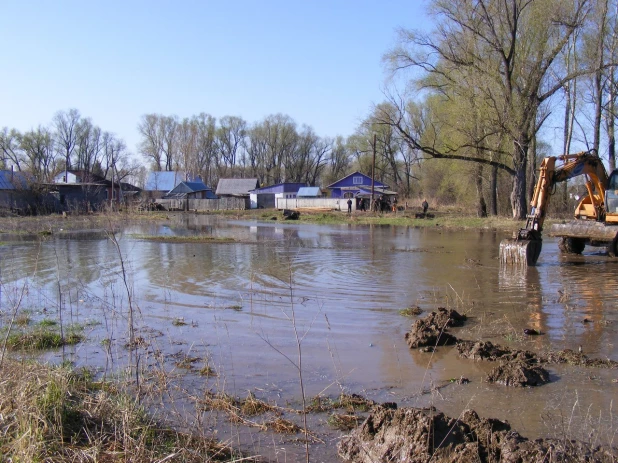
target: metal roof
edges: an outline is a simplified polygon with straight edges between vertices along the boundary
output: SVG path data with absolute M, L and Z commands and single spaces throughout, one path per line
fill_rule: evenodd
M 297 197 L 318 197 L 322 195 L 322 191 L 321 191 L 320 187 L 302 187 L 298 190 Z
M 228 179 L 220 179 L 217 186 L 216 193 L 218 195 L 227 195 L 248 196 L 250 191 L 259 188 L 259 183 L 257 178 L 246 178 L 240 179 L 230 178 Z
M 176 187 L 181 182 L 187 180 L 186 175 L 186 173 L 182 171 L 156 171 L 154 172 L 150 172 L 147 180 L 145 184 L 144 190 L 149 191 L 169 191 Z M 199 179 L 194 177 L 188 179 L 188 181 L 194 181 Z
M 26 178 L 22 173 L 18 171 L 4 170 L 0 170 L 0 190 L 28 189 Z
M 288 182 L 284 182 L 277 184 L 255 189 L 250 191 L 250 193 L 261 194 L 291 193 L 295 193 L 301 188 L 306 186 L 306 183 Z
M 206 191 L 206 195 L 207 199 L 216 199 L 216 196 L 212 193 L 212 189 L 206 185 L 201 181 L 189 182 L 181 182 L 168 193 L 164 198 L 177 197 L 183 197 L 190 193 Z

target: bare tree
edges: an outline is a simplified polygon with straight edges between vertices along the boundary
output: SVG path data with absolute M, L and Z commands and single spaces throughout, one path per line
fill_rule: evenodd
M 65 169 L 71 169 L 71 156 L 72 156 L 77 143 L 79 124 L 81 116 L 77 109 L 70 109 L 67 111 L 60 111 L 55 114 L 53 118 L 53 123 L 55 130 L 55 138 L 59 153 L 65 160 Z
M 93 124 L 89 118 L 85 118 L 79 122 L 76 131 L 76 145 L 75 150 L 76 156 L 76 164 L 78 169 L 82 169 L 88 172 L 92 172 L 92 169 L 99 163 L 99 159 L 102 147 L 101 144 L 101 129 Z
M 153 165 L 153 169 L 160 172 L 162 169 L 164 153 L 163 152 L 163 143 L 164 143 L 160 129 L 160 123 L 159 121 L 162 116 L 155 114 L 147 114 L 142 116 L 142 118 L 138 125 L 138 130 L 142 138 L 139 144 L 139 148 L 140 152 L 147 160 L 151 160 Z
M 198 171 L 204 182 L 210 185 L 214 185 L 217 173 L 214 168 L 218 158 L 218 147 L 216 141 L 216 119 L 212 116 L 201 112 L 195 119 L 197 127 L 196 163 Z
M 234 169 L 237 165 L 237 159 L 239 152 L 242 148 L 247 134 L 247 123 L 242 118 L 233 116 L 225 116 L 219 122 L 219 127 L 216 132 L 218 151 L 221 159 L 219 175 L 233 175 Z
M 430 35 L 405 30 L 401 32 L 401 45 L 390 53 L 388 58 L 394 71 L 411 68 L 424 72 L 423 79 L 418 81 L 426 88 L 448 96 L 459 88 L 458 74 L 452 74 L 453 70 L 464 70 L 470 76 L 474 75 L 478 91 L 488 103 L 487 107 L 494 126 L 506 133 L 510 141 L 510 166 L 500 163 L 495 165 L 512 174 L 511 206 L 514 219 L 523 219 L 526 214 L 526 178 L 529 148 L 533 138 L 543 121 L 536 120 L 541 106 L 570 80 L 580 75 L 589 74 L 594 69 L 582 68 L 568 74 L 556 64 L 556 59 L 565 48 L 576 31 L 583 26 L 590 7 L 590 0 L 575 0 L 571 2 L 556 0 L 432 0 L 431 8 L 437 19 L 436 26 Z M 412 133 L 401 132 L 411 146 L 433 157 L 469 160 L 492 164 L 486 159 L 479 159 L 471 155 L 444 152 L 424 143 Z
M 54 141 L 52 133 L 46 127 L 38 126 L 38 128 L 25 133 L 20 137 L 20 148 L 24 154 L 24 162 L 32 175 L 40 182 L 45 182 L 49 181 L 52 173 L 51 170 L 54 166 L 55 158 Z
M 16 167 L 18 171 L 22 170 L 21 166 L 23 157 L 20 147 L 20 142 L 21 134 L 15 129 L 10 130 L 5 126 L 0 132 L 0 163 L 4 169 L 9 162 Z

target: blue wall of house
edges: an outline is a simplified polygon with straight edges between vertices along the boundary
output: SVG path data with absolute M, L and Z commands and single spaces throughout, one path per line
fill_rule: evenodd
M 331 191 L 331 197 L 339 199 L 343 197 L 345 192 L 351 192 L 355 194 L 360 190 L 343 190 L 340 188 L 361 187 L 370 188 L 372 182 L 370 177 L 359 172 L 356 172 L 343 178 L 332 184 L 328 187 Z M 382 182 L 374 181 L 374 187 L 383 187 L 385 186 Z

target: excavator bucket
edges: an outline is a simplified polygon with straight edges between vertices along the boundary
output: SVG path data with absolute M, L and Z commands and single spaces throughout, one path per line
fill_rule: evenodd
M 501 264 L 521 266 L 534 266 L 536 263 L 540 254 L 542 245 L 542 240 L 538 239 L 529 239 L 525 240 L 519 239 L 505 239 L 500 243 L 499 256 Z

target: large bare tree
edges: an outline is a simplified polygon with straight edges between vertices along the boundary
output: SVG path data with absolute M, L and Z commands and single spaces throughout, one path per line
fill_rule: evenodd
M 390 52 L 388 58 L 393 70 L 413 69 L 422 74 L 417 81 L 422 87 L 446 96 L 465 92 L 460 91 L 463 82 L 468 86 L 473 76 L 477 93 L 487 104 L 483 105 L 494 129 L 499 129 L 508 137 L 510 148 L 509 165 L 478 157 L 475 150 L 471 153 L 443 152 L 430 145 L 426 145 L 415 134 L 403 132 L 409 144 L 433 157 L 461 159 L 496 165 L 512 175 L 511 207 L 513 218 L 524 219 L 526 214 L 526 177 L 529 151 L 532 141 L 543 121 L 540 117 L 542 106 L 572 78 L 593 72 L 593 68 L 580 68 L 569 73 L 556 61 L 578 29 L 582 28 L 591 7 L 591 0 L 575 0 L 568 2 L 559 0 L 432 0 L 429 6 L 436 19 L 434 30 L 429 34 L 406 30 L 401 31 L 400 46 Z M 468 78 L 460 81 L 461 72 L 465 72 Z M 475 147 L 485 150 L 482 144 Z

